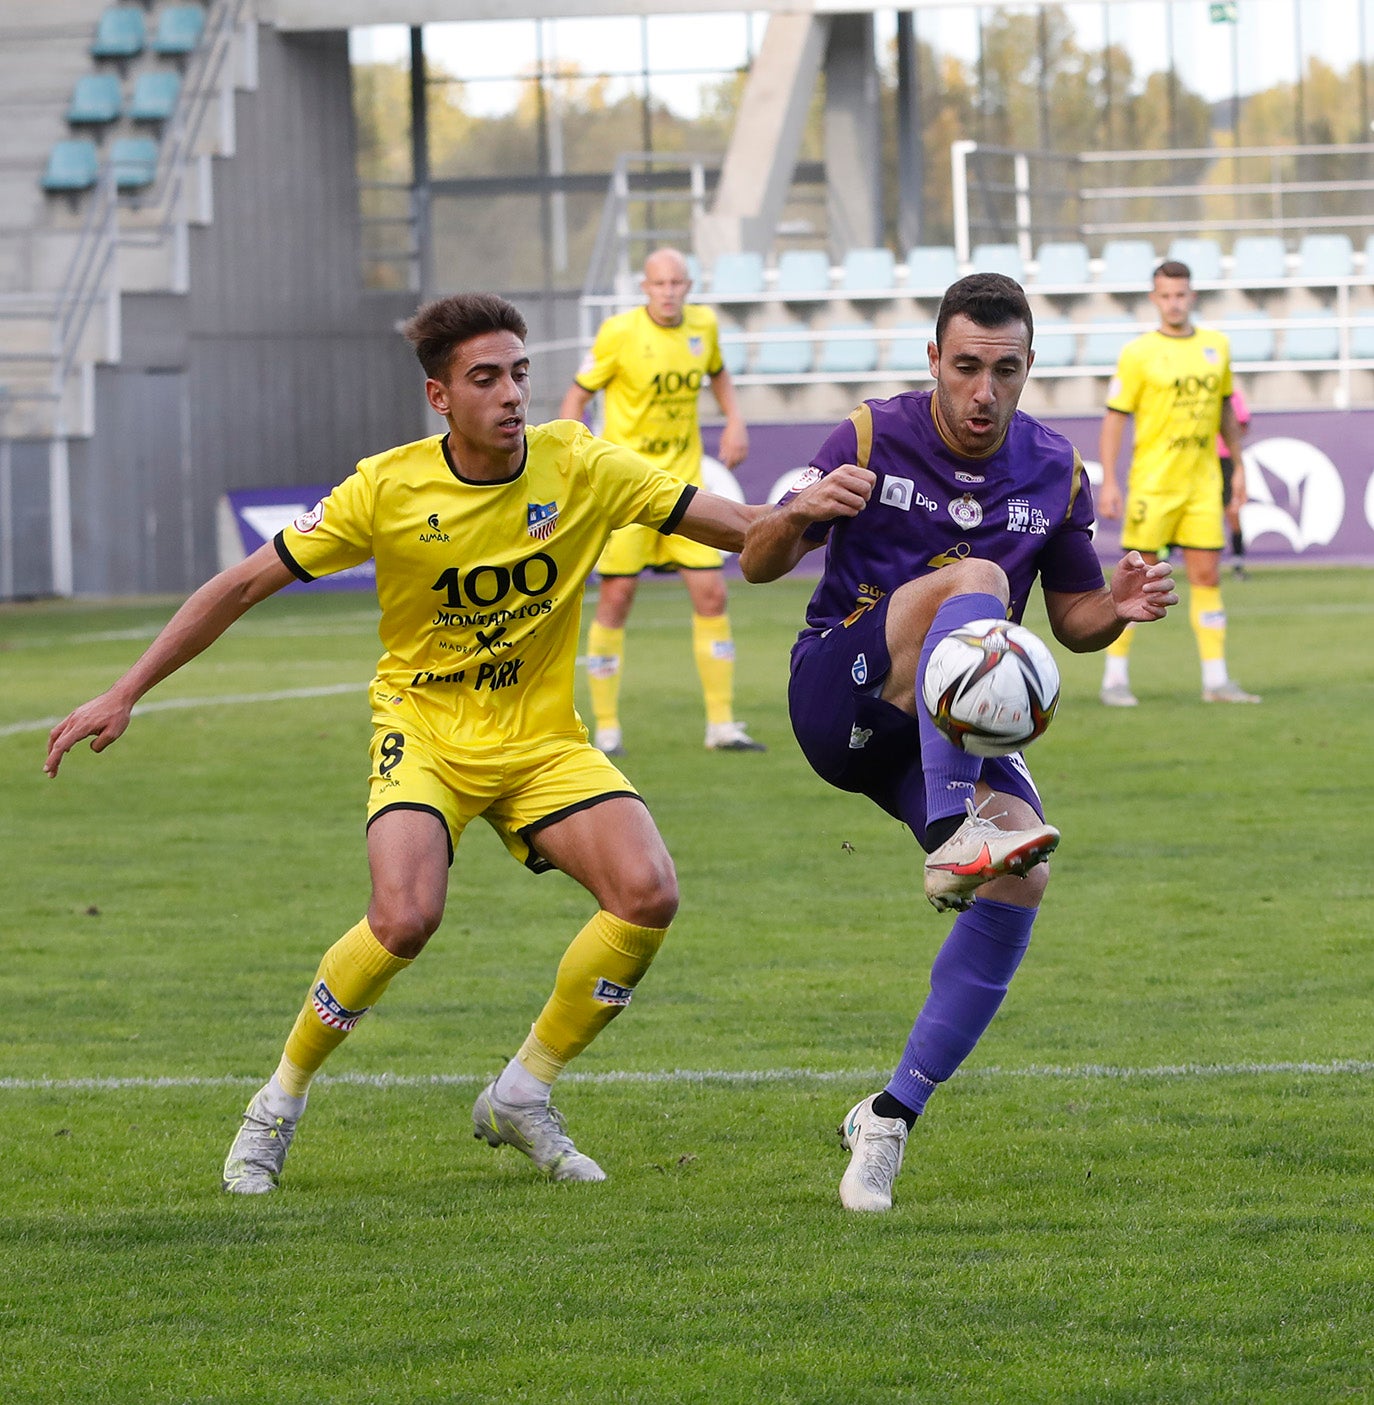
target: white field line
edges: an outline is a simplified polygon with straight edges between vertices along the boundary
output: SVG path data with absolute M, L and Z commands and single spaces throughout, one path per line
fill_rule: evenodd
M 1229 1064 L 1178 1064 L 1137 1067 L 1095 1064 L 1072 1066 L 1030 1065 L 1019 1069 L 992 1067 L 963 1071 L 955 1077 L 995 1080 L 1167 1080 L 1269 1076 L 1374 1076 L 1374 1061 L 1334 1060 L 1325 1062 L 1245 1062 Z M 707 1085 L 746 1086 L 764 1083 L 818 1084 L 841 1083 L 866 1084 L 886 1079 L 888 1073 L 875 1069 L 825 1070 L 787 1067 L 761 1070 L 687 1069 L 566 1074 L 561 1081 L 592 1085 Z M 257 1087 L 262 1078 L 241 1075 L 199 1076 L 157 1076 L 50 1078 L 0 1078 L 0 1092 L 49 1091 L 107 1091 L 217 1087 Z M 489 1072 L 420 1075 L 354 1074 L 321 1075 L 316 1082 L 369 1088 L 482 1087 L 492 1077 Z
M 367 684 L 360 682 L 345 683 L 254 693 L 166 699 L 137 704 L 131 712 L 134 716 L 163 711 L 232 705 L 242 705 L 321 697 L 363 691 Z M 64 718 L 55 716 L 0 726 L 0 738 L 19 734 L 50 730 Z

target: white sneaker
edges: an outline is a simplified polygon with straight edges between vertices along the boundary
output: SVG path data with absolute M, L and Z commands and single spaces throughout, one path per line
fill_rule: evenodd
M 1104 685 L 1100 691 L 1099 697 L 1102 704 L 1111 707 L 1133 707 L 1138 705 L 1138 700 L 1126 684 L 1108 686 Z
M 1232 679 L 1216 688 L 1203 688 L 1202 701 L 1206 703 L 1218 703 L 1257 704 L 1261 702 L 1261 697 L 1245 691 Z
M 236 1194 L 264 1194 L 277 1189 L 287 1153 L 300 1118 L 273 1117 L 263 1106 L 266 1085 L 254 1095 L 243 1115 L 242 1124 L 231 1146 L 222 1173 L 222 1187 L 225 1192 Z
M 927 898 L 937 910 L 963 910 L 972 905 L 974 890 L 994 878 L 1005 875 L 1023 876 L 1033 867 L 1046 860 L 1059 843 L 1060 831 L 1046 824 L 1019 830 L 1004 830 L 978 812 L 982 809 L 970 800 L 966 802 L 967 817 L 951 837 L 925 859 L 924 886 Z
M 708 724 L 705 737 L 706 749 L 730 751 L 766 751 L 766 746 L 756 741 L 749 736 L 743 724 L 736 721 Z
M 527 1156 L 553 1181 L 597 1182 L 606 1180 L 605 1172 L 590 1158 L 578 1151 L 567 1134 L 563 1115 L 549 1104 L 514 1106 L 496 1101 L 494 1081 L 480 1093 L 473 1107 L 474 1136 L 495 1148 L 508 1144 Z
M 872 1104 L 876 1095 L 871 1095 L 852 1108 L 839 1129 L 842 1145 L 854 1153 L 839 1185 L 840 1202 L 846 1209 L 860 1211 L 885 1211 L 891 1209 L 893 1187 L 901 1166 L 909 1132 L 907 1125 L 901 1118 L 884 1118 L 873 1113 Z
M 624 755 L 621 727 L 613 727 L 597 728 L 595 732 L 594 745 L 608 757 L 619 757 Z

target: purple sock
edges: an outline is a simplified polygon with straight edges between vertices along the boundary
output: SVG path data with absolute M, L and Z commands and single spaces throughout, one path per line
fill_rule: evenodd
M 937 611 L 921 648 L 916 679 L 917 720 L 919 729 L 926 801 L 926 823 L 964 813 L 965 801 L 973 798 L 975 784 L 981 773 L 982 759 L 959 750 L 936 727 L 921 699 L 922 685 L 927 664 L 936 645 L 958 628 L 976 619 L 1006 617 L 1006 606 L 997 596 L 981 593 L 967 593 L 948 598 Z
M 999 1008 L 1030 941 L 1036 910 L 979 898 L 972 908 L 960 913 L 933 964 L 930 979 L 930 993 L 914 1025 L 901 1062 L 885 1090 L 918 1115 L 937 1084 L 950 1078 L 974 1047 Z

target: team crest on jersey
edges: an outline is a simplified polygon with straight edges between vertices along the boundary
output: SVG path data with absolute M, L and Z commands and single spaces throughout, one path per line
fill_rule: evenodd
M 1219 362 L 1219 354 L 1217 348 L 1209 346 L 1203 348 L 1203 354 L 1205 359 L 1210 363 L 1215 364 Z
M 701 354 L 703 349 L 703 341 L 701 337 L 697 335 L 693 335 L 688 337 L 688 348 L 690 353 L 695 356 Z
M 599 977 L 592 993 L 593 1000 L 615 1006 L 625 1006 L 630 1003 L 633 993 L 633 987 L 624 986 L 604 978 Z
M 329 1027 L 346 1033 L 352 1030 L 371 1007 L 364 1007 L 360 1010 L 351 1010 L 343 1006 L 329 989 L 325 981 L 319 981 L 312 993 L 313 1008 L 323 1024 Z
M 527 530 L 530 537 L 542 541 L 548 540 L 556 527 L 560 511 L 555 501 L 545 504 L 527 504 Z
M 311 510 L 296 517 L 292 524 L 295 529 L 303 534 L 311 532 L 317 528 L 323 520 L 325 512 L 324 501 L 319 501 Z
M 970 493 L 965 493 L 962 497 L 949 503 L 947 509 L 954 522 L 963 530 L 970 530 L 980 525 L 983 519 L 983 509 Z

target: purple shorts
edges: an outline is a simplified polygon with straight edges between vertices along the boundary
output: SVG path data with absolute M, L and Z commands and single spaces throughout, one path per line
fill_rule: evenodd
M 805 757 L 819 776 L 837 788 L 864 794 L 907 826 L 925 848 L 926 802 L 919 727 L 915 718 L 876 695 L 891 668 L 885 633 L 890 596 L 823 634 L 801 637 L 792 650 L 788 705 L 792 727 Z M 983 759 L 981 777 L 993 790 L 1021 797 L 1044 819 L 1041 801 L 1021 755 Z

